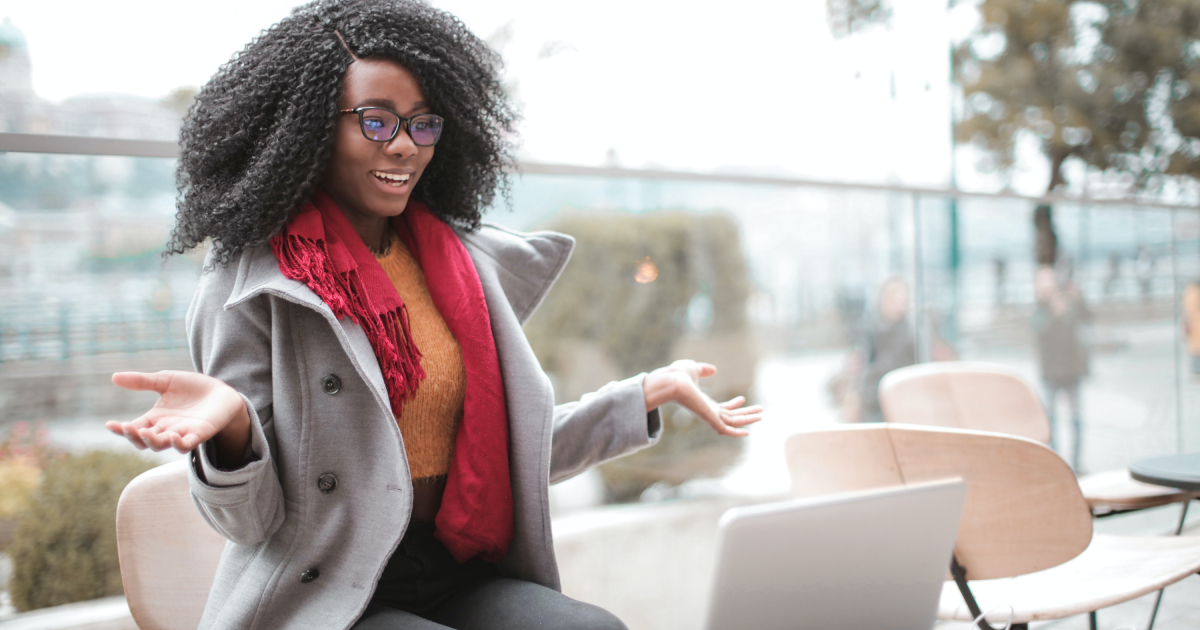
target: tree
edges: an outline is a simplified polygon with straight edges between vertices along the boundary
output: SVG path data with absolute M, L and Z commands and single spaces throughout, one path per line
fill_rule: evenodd
M 1170 179 L 1189 184 L 1200 172 L 1200 0 L 983 0 L 979 5 L 981 27 L 953 50 L 954 80 L 963 88 L 964 108 L 954 134 L 956 142 L 969 142 L 984 153 L 987 166 L 1007 170 L 1015 164 L 1017 146 L 1023 139 L 1035 141 L 1048 162 L 1049 175 L 1047 193 L 1068 184 L 1064 166 L 1076 159 L 1090 170 L 1124 174 L 1132 191 L 1158 192 Z M 841 13 L 869 3 L 865 0 L 829 0 L 832 27 L 835 5 Z M 1052 234 L 1041 233 L 1051 222 L 1038 221 L 1039 241 L 1053 241 Z
M 1037 141 L 1050 166 L 1047 193 L 1068 184 L 1063 167 L 1072 159 L 1081 161 L 1090 171 L 1116 172 L 1129 175 L 1130 191 L 1160 191 L 1171 176 L 1193 177 L 1200 172 L 1200 72 L 1197 62 L 1200 1 L 1194 0 L 1089 0 L 984 0 L 979 6 L 982 27 L 955 50 L 956 79 L 963 88 L 964 116 L 955 129 L 956 142 L 970 141 L 996 166 L 1006 170 L 1014 164 L 1016 148 L 1022 137 Z M 1053 264 L 1057 254 L 1049 206 L 1039 206 L 1035 215 L 1038 264 Z
M 830 28 L 834 36 L 838 38 L 849 36 L 875 24 L 889 24 L 892 10 L 881 0 L 827 0 L 827 17 Z
M 1157 188 L 1167 174 L 1189 174 L 1199 152 L 1192 150 L 1191 136 L 1200 129 L 1200 104 L 1195 104 L 1188 77 L 1196 73 L 1193 46 L 1200 17 L 1200 2 L 1187 0 L 1129 3 L 1119 0 L 986 0 L 980 4 L 982 27 L 956 49 L 956 79 L 963 88 L 965 116 L 956 127 L 956 141 L 970 141 L 1004 169 L 1013 166 L 1016 146 L 1022 136 L 1036 140 L 1049 163 L 1048 193 L 1067 183 L 1063 168 L 1068 159 L 1077 159 L 1096 169 L 1132 173 L 1136 189 Z M 1178 112 L 1180 125 L 1172 124 Z

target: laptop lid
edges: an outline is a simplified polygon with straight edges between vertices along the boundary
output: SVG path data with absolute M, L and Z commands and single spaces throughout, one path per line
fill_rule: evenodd
M 960 479 L 944 481 L 858 493 L 840 494 L 732 509 L 724 514 L 719 525 L 717 559 L 706 626 L 709 630 L 852 629 L 930 630 L 935 622 L 938 602 L 948 570 L 967 487 Z

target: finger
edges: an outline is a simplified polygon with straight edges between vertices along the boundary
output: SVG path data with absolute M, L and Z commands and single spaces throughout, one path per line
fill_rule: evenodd
M 699 369 L 698 376 L 701 378 L 709 377 L 713 375 L 717 372 L 717 367 L 709 363 L 697 362 L 697 365 Z
M 738 429 L 725 425 L 716 428 L 719 434 L 731 437 L 745 437 L 749 435 L 748 431 Z
M 715 405 L 706 410 L 702 417 L 715 430 L 720 434 L 732 437 L 744 437 L 750 434 L 746 431 L 742 430 L 736 428 L 723 417 L 723 413 L 718 411 L 718 409 Z
M 189 453 L 192 449 L 188 447 L 188 437 L 192 436 L 183 436 L 176 432 L 173 431 L 168 433 L 171 448 L 172 448 L 181 453 Z
M 731 410 L 736 408 L 743 404 L 746 400 L 744 396 L 738 396 L 734 398 L 722 403 L 720 403 L 720 407 L 725 408 L 723 409 Z
M 748 415 L 746 416 L 729 416 L 722 418 L 726 425 L 736 427 L 742 427 L 761 421 L 763 416 L 759 415 Z
M 130 423 L 123 423 L 122 428 L 122 433 L 127 440 L 140 450 L 144 450 L 148 447 L 138 434 L 138 429 Z
M 138 429 L 139 436 L 147 445 L 151 450 L 158 451 L 164 450 L 171 447 L 169 435 L 169 431 L 159 426 L 150 426 L 152 427 Z
M 153 451 L 160 451 L 170 445 L 170 439 L 164 439 L 162 432 L 154 430 L 156 428 L 139 428 L 138 433 L 138 437 Z
M 191 434 L 182 436 L 177 433 L 172 432 L 171 437 L 172 446 L 178 451 L 182 453 L 187 453 L 193 450 L 199 445 L 200 441 L 199 437 Z
M 123 388 L 136 391 L 154 391 L 160 394 L 164 393 L 170 384 L 170 371 L 161 371 L 156 373 L 132 372 L 117 372 L 112 375 L 112 382 L 116 385 Z
M 726 409 L 726 413 L 733 415 L 744 415 L 757 414 L 761 415 L 764 409 L 761 405 L 754 405 L 754 406 L 732 409 Z

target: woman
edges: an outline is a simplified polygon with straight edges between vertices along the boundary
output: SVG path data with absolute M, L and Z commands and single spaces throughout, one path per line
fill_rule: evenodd
M 202 89 L 182 131 L 181 202 L 171 250 L 178 253 L 210 240 L 212 248 L 186 323 L 197 373 L 114 374 L 117 385 L 160 392 L 156 407 L 134 421 L 106 425 L 139 447 L 191 452 L 191 494 L 206 520 L 228 540 L 200 627 L 204 628 L 624 628 L 609 612 L 562 596 L 550 538 L 547 484 L 655 442 L 662 428 L 656 407 L 677 400 L 725 435 L 741 436 L 762 411 L 733 400 L 719 405 L 700 392 L 696 382 L 716 369 L 687 360 L 607 386 L 575 403 L 559 406 L 520 328 L 567 263 L 573 241 L 551 232 L 525 235 L 481 225 L 480 216 L 502 181 L 515 116 L 498 82 L 496 56 L 452 16 L 410 0 L 331 0 L 303 6 L 252 42 Z

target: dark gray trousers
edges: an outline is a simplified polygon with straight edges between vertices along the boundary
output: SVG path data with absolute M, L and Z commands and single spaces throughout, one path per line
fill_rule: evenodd
M 489 578 L 456 592 L 435 609 L 423 616 L 378 604 L 371 605 L 352 630 L 535 630 L 627 630 L 626 625 L 610 613 L 596 606 L 574 600 L 552 589 L 526 581 L 504 578 Z
M 476 558 L 462 564 L 456 563 L 451 554 L 434 536 L 433 524 L 413 522 L 396 551 L 387 563 L 369 606 L 352 630 L 531 630 L 543 628 L 557 630 L 627 630 L 626 626 L 612 614 L 596 606 L 574 600 L 555 590 L 530 582 L 500 576 L 494 567 Z

